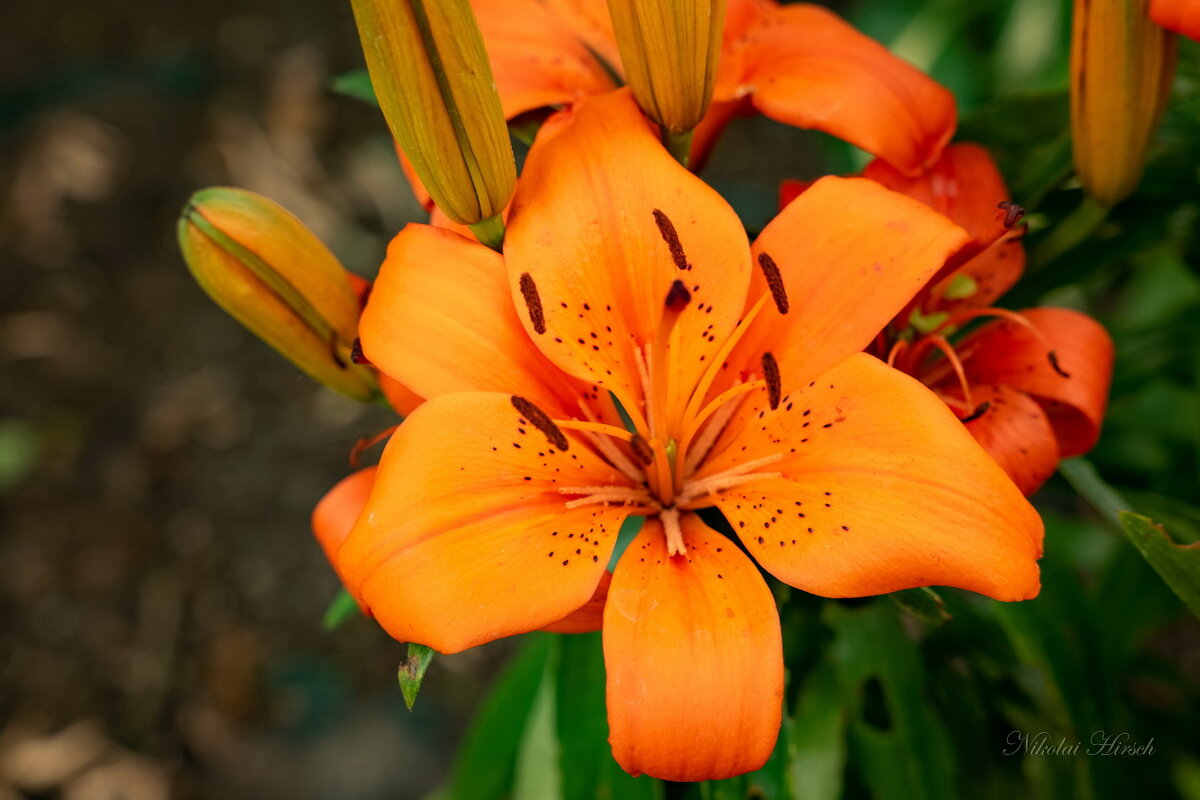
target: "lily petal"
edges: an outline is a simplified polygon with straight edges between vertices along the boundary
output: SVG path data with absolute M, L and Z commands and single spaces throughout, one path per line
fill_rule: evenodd
M 315 536 L 329 560 L 333 563 L 337 552 L 348 535 L 364 506 L 375 482 L 377 466 L 372 466 L 357 471 L 335 484 L 317 504 L 312 512 L 311 526 Z
M 759 768 L 771 754 L 780 727 L 783 686 L 781 631 L 773 596 L 751 561 L 732 543 L 706 526 L 691 513 L 680 518 L 686 555 L 669 556 L 661 522 L 650 518 L 617 564 L 605 611 L 603 629 L 610 741 L 615 759 L 627 772 L 676 781 L 721 779 Z
M 607 570 L 601 575 L 601 579 L 588 602 L 581 607 L 561 619 L 544 626 L 541 630 L 548 632 L 568 634 L 592 632 L 602 629 L 603 614 L 612 576 Z
M 384 450 L 373 492 L 352 531 L 335 556 L 335 565 L 350 591 L 396 640 L 424 643 L 442 652 L 455 652 L 495 639 L 540 628 L 584 606 L 600 582 L 627 511 L 621 506 L 588 505 L 568 510 L 560 486 L 627 485 L 629 481 L 594 455 L 584 442 L 567 435 L 567 449 L 561 449 L 516 409 L 509 395 L 460 391 L 425 402 L 402 425 Z
M 862 351 L 968 238 L 960 228 L 922 204 L 865 179 L 826 177 L 815 183 L 772 220 L 754 243 L 753 252 L 760 264 L 766 255 L 778 268 L 790 310 L 782 315 L 772 306 L 759 315 L 729 361 L 753 372 L 763 352 L 771 352 L 778 364 L 785 389 L 802 385 L 852 354 Z M 756 298 L 769 289 L 763 275 L 756 270 L 749 297 Z
M 1010 479 L 972 438 L 942 400 L 920 383 L 865 354 L 855 354 L 800 391 L 792 391 L 773 412 L 749 400 L 732 421 L 698 475 L 700 479 L 757 458 L 780 458 L 762 469 L 779 475 L 728 488 L 715 499 L 753 557 L 780 580 L 811 593 L 832 597 L 866 596 L 920 586 L 943 585 L 967 589 L 1002 600 L 1028 599 L 1039 592 L 1038 567 L 1043 530 L 1041 520 Z
M 987 150 L 977 144 L 957 143 L 947 147 L 935 165 L 920 176 L 907 177 L 880 159 L 866 166 L 863 176 L 919 201 L 949 218 L 964 229 L 971 238 L 973 256 L 929 291 L 934 303 L 924 302 L 925 311 L 933 311 L 951 305 L 988 306 L 1015 284 L 1024 269 L 1025 257 L 1023 246 L 1003 223 L 1005 214 L 998 205 L 1010 197 L 999 170 Z M 967 276 L 974 282 L 975 291 L 966 298 L 943 299 L 946 289 L 957 276 Z
M 965 230 L 975 243 L 990 243 L 1006 230 L 1001 222 L 1003 214 L 998 214 L 998 203 L 1009 199 L 1009 194 L 999 171 L 987 150 L 973 143 L 956 143 L 945 148 L 937 162 L 919 176 L 904 175 L 883 160 L 874 160 L 864 169 L 863 176 L 920 202 L 949 218 Z
M 1004 386 L 972 386 L 972 402 L 980 406 L 987 404 L 981 414 L 965 423 L 968 431 L 1014 481 L 1023 494 L 1029 496 L 1036 492 L 1054 472 L 1059 462 L 1058 446 L 1051 423 L 1039 404 L 1027 395 Z
M 743 311 L 751 257 L 745 233 L 734 211 L 716 192 L 670 157 L 626 90 L 583 100 L 571 111 L 557 114 L 545 123 L 528 157 L 513 203 L 504 250 L 510 284 L 523 326 L 546 356 L 567 373 L 621 393 L 635 403 L 643 399 L 636 350 L 655 340 L 674 281 L 681 281 L 691 298 L 677 320 L 679 370 L 672 370 L 680 388 L 693 387 Z
M 885 160 L 905 174 L 915 174 L 934 163 L 957 126 L 954 95 L 919 70 L 889 52 L 884 46 L 854 29 L 834 13 L 813 4 L 785 5 L 768 14 L 744 35 L 726 55 L 737 66 L 732 80 L 727 69 L 714 97 L 721 101 L 752 94 L 754 105 L 767 116 L 790 125 L 821 130 L 845 140 Z
M 544 0 L 545 4 L 559 20 L 589 49 L 601 58 L 620 75 L 622 72 L 621 60 L 609 12 L 607 0 Z
M 968 378 L 973 383 L 1004 385 L 1031 395 L 1041 403 L 1055 431 L 1062 457 L 1067 458 L 1087 452 L 1097 441 L 1106 407 L 1114 356 L 1112 340 L 1102 326 L 1086 314 L 1065 308 L 1039 307 L 1019 312 L 1045 337 L 1040 338 L 1023 326 L 1002 320 L 985 325 L 957 346 Z M 1058 365 L 1057 370 L 1049 358 L 1052 350 Z
M 582 96 L 610 91 L 615 85 L 612 78 L 601 63 L 565 21 L 546 4 L 537 0 L 473 0 L 472 4 L 486 47 L 505 116 L 510 119 L 522 113 L 546 106 L 572 102 Z
M 364 354 L 373 364 L 423 398 L 433 398 L 450 392 L 474 390 L 516 392 L 553 413 L 568 405 L 555 389 L 564 381 L 558 370 L 544 358 L 522 329 L 508 291 L 503 257 L 489 248 L 451 232 L 425 225 L 409 224 L 393 239 L 360 322 L 359 332 Z
M 1194 40 L 1200 41 L 1200 0 L 1151 0 L 1149 12 L 1152 20 L 1157 24 L 1169 30 L 1180 33 Z
M 384 373 L 379 373 L 378 377 L 380 388 L 396 413 L 403 417 L 407 416 L 425 400 L 403 384 Z

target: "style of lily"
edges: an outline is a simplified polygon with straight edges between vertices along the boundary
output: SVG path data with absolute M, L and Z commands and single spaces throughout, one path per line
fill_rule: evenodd
M 779 620 L 773 596 L 754 563 L 791 586 L 826 597 L 866 596 L 926 585 L 951 585 L 1011 602 L 1036 596 L 1043 525 L 1033 508 L 936 395 L 919 382 L 861 351 L 968 237 L 959 227 L 921 204 L 864 179 L 824 178 L 774 220 L 751 247 L 738 217 L 720 196 L 670 157 L 626 90 L 582 100 L 544 125 L 528 157 L 511 209 L 503 255 L 438 227 L 410 224 L 393 241 L 361 321 L 361 347 L 374 365 L 426 398 L 389 440 L 375 475 L 357 477 L 365 505 L 347 534 L 351 503 L 343 495 L 341 521 L 323 521 L 324 544 L 347 589 L 393 637 L 449 653 L 546 626 L 578 610 L 596 609 L 597 588 L 611 580 L 602 612 L 610 741 L 615 758 L 628 772 L 673 780 L 721 779 L 761 767 L 773 750 L 781 718 L 783 671 Z M 620 526 L 630 514 L 645 522 L 608 575 Z M 717 507 L 737 534 L 737 542 L 708 527 L 695 512 Z
M 826 8 L 808 4 L 783 5 L 770 0 L 728 0 L 713 100 L 693 139 L 691 163 L 700 164 L 720 133 L 737 113 L 761 113 L 784 124 L 827 132 L 887 161 L 904 174 L 915 174 L 935 161 L 956 128 L 955 100 L 949 91 Z M 610 91 L 622 84 L 624 72 L 606 0 L 473 0 L 472 4 L 488 54 L 504 114 L 509 119 L 547 107 L 567 107 L 585 97 Z M 433 205 L 410 168 L 405 168 L 418 199 L 429 209 Z
M 1106 406 L 1114 358 L 1112 341 L 1102 326 L 1088 315 L 1067 308 L 1041 307 L 1012 312 L 992 305 L 1019 279 L 1024 267 L 1023 230 L 1017 224 L 1024 212 L 1012 203 L 997 166 L 984 148 L 971 144 L 950 145 L 934 168 L 918 178 L 906 178 L 878 160 L 867 166 L 864 176 L 928 205 L 966 229 L 972 243 L 948 262 L 936 278 L 878 335 L 868 350 L 930 386 L 964 422 L 967 428 L 1027 495 L 1034 493 L 1054 473 L 1060 459 L 1087 453 L 1098 439 Z M 965 325 L 987 317 L 992 320 L 952 342 Z M 784 203 L 802 187 L 784 187 Z

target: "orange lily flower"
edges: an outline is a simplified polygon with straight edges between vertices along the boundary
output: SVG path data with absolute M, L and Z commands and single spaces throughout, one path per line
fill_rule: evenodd
M 1054 472 L 1060 459 L 1085 453 L 1096 444 L 1105 410 L 1113 363 L 1113 345 L 1106 331 L 1093 318 L 1071 309 L 1044 307 L 1012 312 L 991 305 L 1021 277 L 1025 259 L 1020 230 L 1013 228 L 1024 212 L 1009 202 L 1003 179 L 986 149 L 969 143 L 949 146 L 936 166 L 920 178 L 905 178 L 881 161 L 871 163 L 864 175 L 935 209 L 967 230 L 972 243 L 953 259 L 877 339 L 870 350 L 933 388 L 964 421 L 968 429 L 1027 495 L 1036 491 Z M 997 318 L 952 345 L 948 337 L 964 324 L 988 315 Z M 783 200 L 799 187 L 785 187 Z
M 1149 14 L 1152 20 L 1163 28 L 1180 33 L 1194 40 L 1200 41 L 1200 0 L 1150 0 Z
M 843 139 L 883 159 L 905 174 L 915 174 L 935 161 L 957 126 L 953 94 L 826 9 L 810 4 L 782 5 L 771 0 L 729 0 L 713 101 L 693 140 L 692 164 L 700 164 L 722 129 L 740 110 L 751 109 L 791 126 L 821 130 Z M 473 0 L 473 6 L 487 49 L 504 113 L 509 119 L 539 108 L 570 105 L 581 98 L 613 90 L 624 73 L 605 0 Z M 429 209 L 431 201 L 420 183 L 412 183 L 418 200 Z
M 348 589 L 393 637 L 450 652 L 549 625 L 591 602 L 606 575 L 619 527 L 629 514 L 647 517 L 641 531 L 615 565 L 602 614 L 611 746 L 623 769 L 671 780 L 717 779 L 757 769 L 773 751 L 784 691 L 780 628 L 775 603 L 754 562 L 792 586 L 828 597 L 862 596 L 933 584 L 961 587 L 1007 601 L 1036 596 L 1043 525 L 1034 510 L 934 393 L 861 350 L 967 238 L 962 229 L 920 204 L 864 179 L 826 178 L 780 215 L 750 247 L 740 221 L 721 197 L 670 157 L 626 90 L 584 100 L 545 124 L 531 150 L 512 207 L 503 255 L 452 232 L 414 223 L 394 238 L 360 324 L 363 350 L 371 362 L 427 399 L 395 432 L 383 454 L 369 499 L 331 559 Z M 728 520 L 742 547 L 706 526 L 694 511 L 715 505 Z

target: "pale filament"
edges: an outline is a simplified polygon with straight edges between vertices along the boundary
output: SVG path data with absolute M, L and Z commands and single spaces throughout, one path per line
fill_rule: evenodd
M 759 468 L 776 462 L 782 459 L 783 453 L 774 453 L 765 457 L 742 463 L 716 474 L 697 480 L 686 482 L 680 496 L 679 502 L 683 503 L 709 494 L 713 494 L 730 487 L 756 480 L 779 477 L 779 472 L 756 472 Z
M 728 423 L 740 406 L 739 398 L 731 398 L 712 415 L 698 437 L 691 444 L 688 449 L 686 460 L 683 464 L 683 475 L 689 475 L 695 471 L 701 461 L 705 458 Z
M 680 511 L 676 508 L 672 507 L 663 510 L 660 514 L 659 518 L 663 526 L 667 542 L 668 556 L 685 555 L 687 551 L 683 539 L 682 531 L 679 521 Z
M 660 506 L 647 493 L 645 489 L 610 485 L 606 486 L 558 487 L 561 495 L 582 495 L 564 505 L 569 509 L 595 504 L 634 506 L 642 513 L 652 513 Z
M 643 471 L 629 459 L 621 449 L 610 439 L 591 431 L 584 431 L 589 439 L 611 464 L 634 482 L 639 483 L 644 482 L 645 478 Z M 606 430 L 602 433 L 621 432 L 621 438 L 625 441 L 630 441 L 633 436 L 623 429 L 612 426 L 606 425 Z M 595 412 L 588 403 L 582 403 L 581 407 L 591 422 L 598 422 Z

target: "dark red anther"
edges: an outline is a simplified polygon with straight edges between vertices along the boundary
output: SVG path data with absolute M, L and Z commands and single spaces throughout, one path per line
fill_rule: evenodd
M 769 254 L 763 252 L 758 255 L 757 260 L 766 280 L 779 313 L 784 314 L 788 313 L 790 306 L 780 271 L 777 265 Z
M 777 362 L 771 352 L 767 352 L 762 355 L 761 362 L 764 376 L 767 386 L 769 403 L 772 410 L 776 409 L 780 404 L 782 396 L 782 387 L 780 374 Z
M 556 426 L 547 414 L 527 399 L 517 396 L 512 396 L 510 400 L 515 409 L 532 425 L 544 434 L 550 443 L 560 451 L 568 451 L 569 444 L 567 439 L 560 429 Z
M 523 273 L 519 280 L 519 286 L 527 307 L 528 313 L 535 332 L 542 335 L 547 331 L 542 304 L 536 285 L 530 273 Z
M 665 300 L 665 307 L 669 310 L 677 313 L 682 311 L 691 301 L 691 294 L 682 281 L 676 279 L 672 284 Z
M 653 461 L 653 453 L 647 441 L 639 433 L 634 433 L 630 444 L 635 456 L 645 465 L 650 465 Z
M 367 365 L 372 364 L 366 357 L 362 348 L 361 339 L 356 337 L 352 344 L 350 355 L 351 360 L 354 364 Z
M 1025 214 L 1025 209 L 1017 204 L 1007 200 L 997 203 L 997 208 L 1003 211 L 1003 224 L 1006 229 L 1011 229 L 1022 219 Z
M 1047 355 L 1049 362 L 1056 373 L 1065 378 L 1071 378 L 1070 374 L 1062 368 L 1058 360 L 1056 352 L 1054 350 L 1050 350 Z
M 976 408 L 971 414 L 961 420 L 965 424 L 973 421 L 981 417 L 989 410 L 991 403 L 990 401 L 986 401 L 977 406 Z
M 669 249 L 671 257 L 677 269 L 681 271 L 687 271 L 692 268 L 686 257 L 685 252 L 675 227 L 667 215 L 659 209 L 654 209 L 652 213 L 661 235 Z

